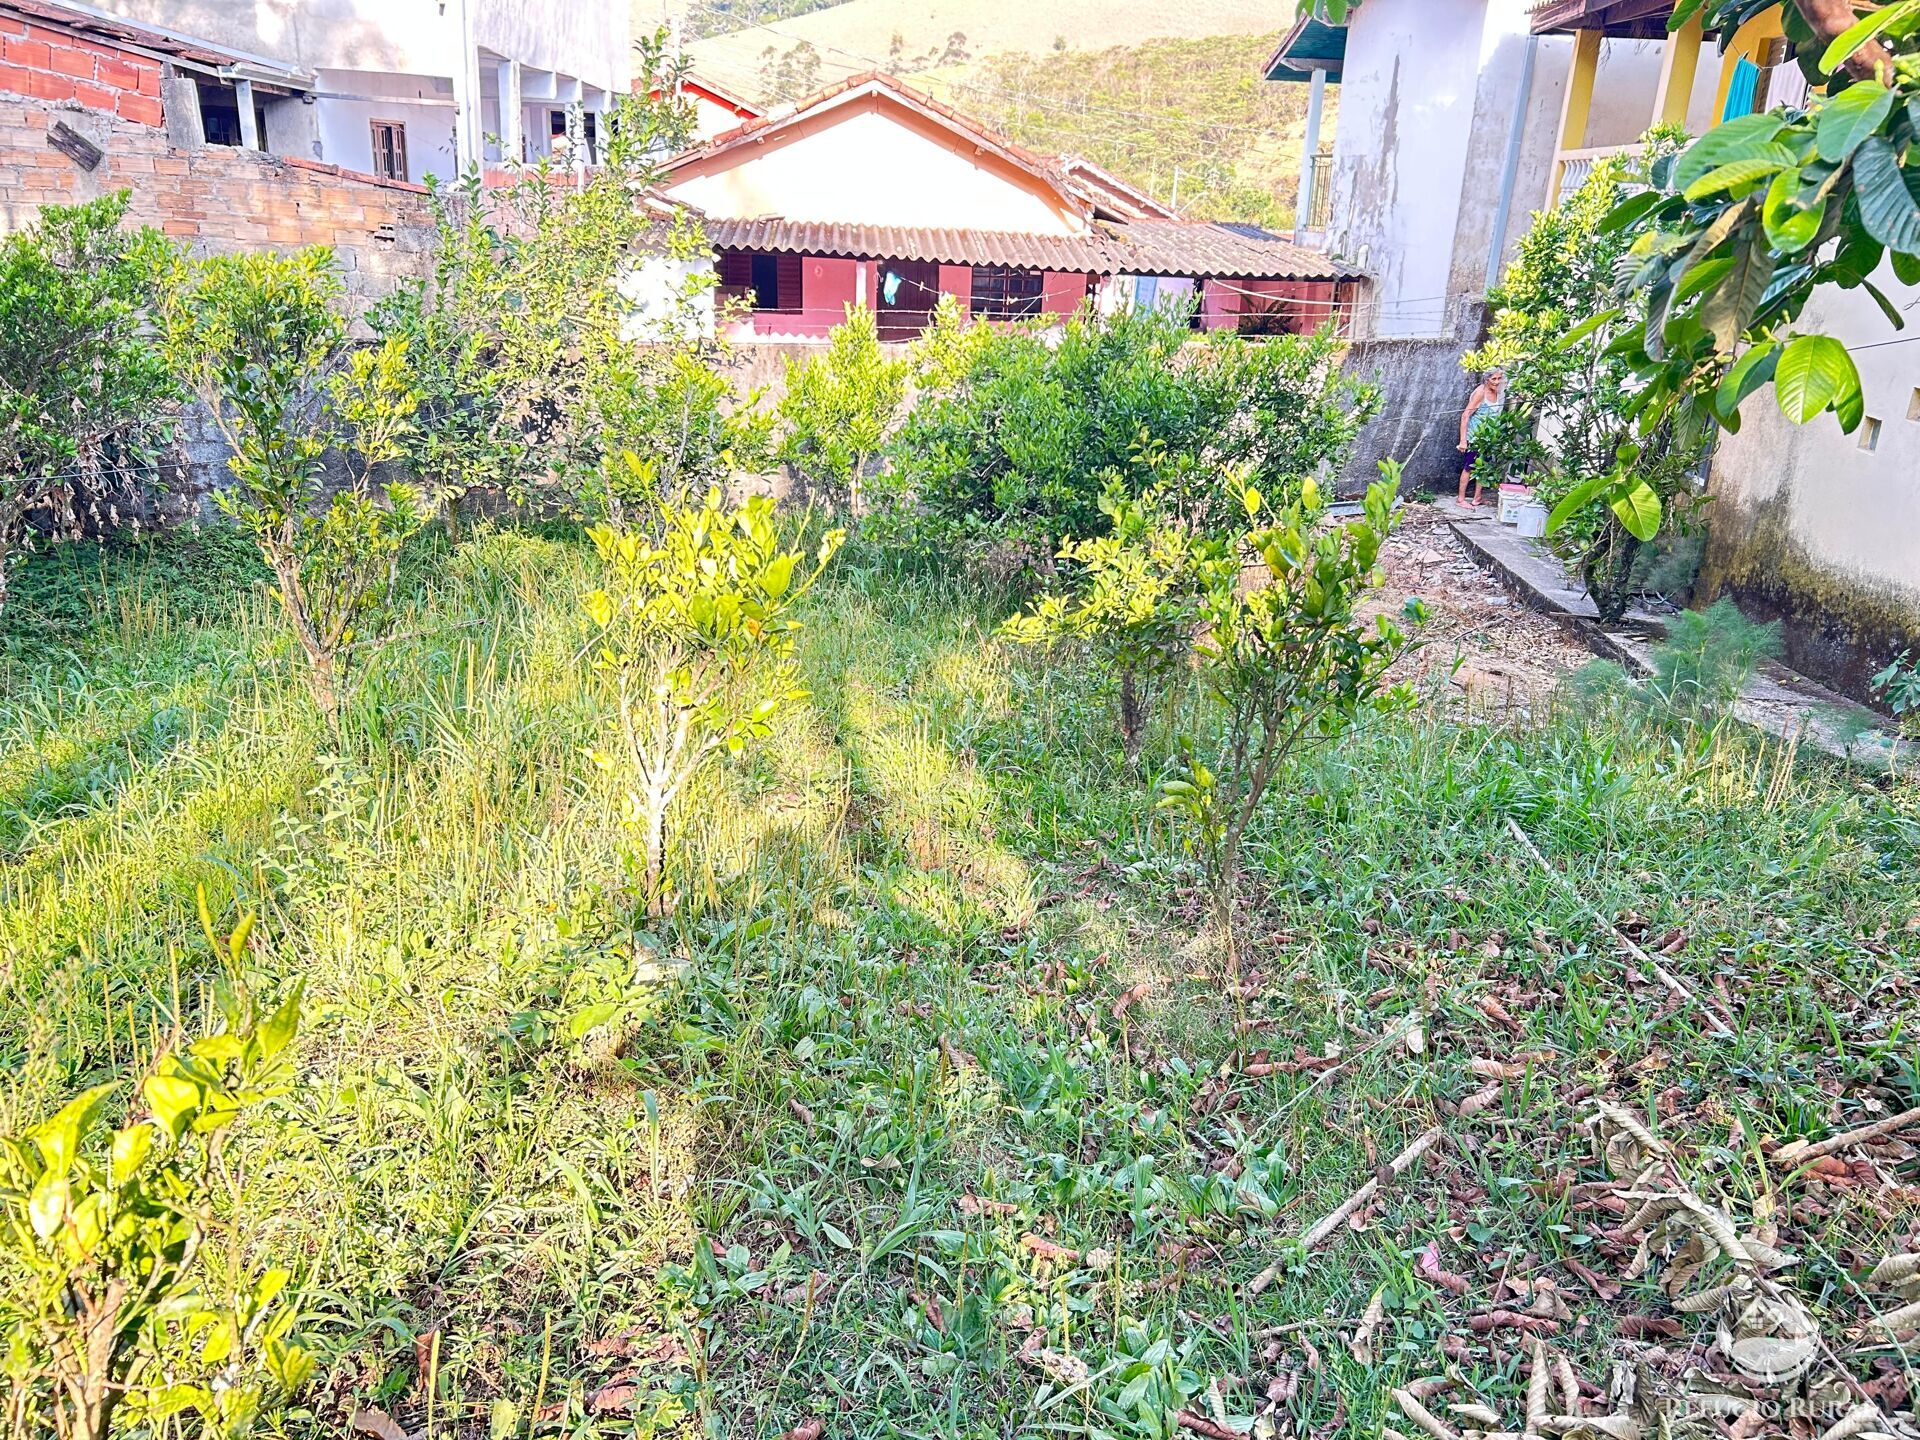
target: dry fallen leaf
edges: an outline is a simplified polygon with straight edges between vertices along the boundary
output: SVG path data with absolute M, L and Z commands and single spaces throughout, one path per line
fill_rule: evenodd
M 379 1440 L 408 1440 L 404 1429 L 382 1410 L 375 1406 L 355 1410 L 350 1417 L 349 1424 L 351 1429 Z
M 1417 1260 L 1417 1269 L 1423 1278 L 1458 1295 L 1464 1295 L 1470 1289 L 1470 1282 L 1463 1276 L 1446 1270 L 1441 1263 L 1437 1243 L 1430 1240 L 1420 1253 Z
M 1375 1292 L 1355 1331 L 1350 1347 L 1354 1359 L 1364 1367 L 1373 1365 L 1372 1339 L 1385 1318 L 1385 1301 L 1384 1290 Z
M 817 1418 L 809 1418 L 783 1433 L 777 1440 L 819 1440 L 824 1431 L 824 1422 Z

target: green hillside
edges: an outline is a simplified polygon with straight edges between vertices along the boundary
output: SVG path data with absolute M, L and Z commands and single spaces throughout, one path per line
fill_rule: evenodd
M 683 33 L 687 39 L 693 40 L 736 32 L 747 27 L 795 17 L 831 7 L 845 0 L 699 0 L 684 9 Z
M 953 102 L 1033 149 L 1080 154 L 1194 216 L 1291 225 L 1304 130 L 1305 86 L 1264 81 L 1260 65 L 1278 40 L 1275 35 L 1221 35 L 1197 39 L 1160 39 L 1097 51 L 1058 50 L 1044 55 L 1006 54 L 989 57 L 950 80 L 937 70 L 916 78 L 939 89 L 944 78 Z

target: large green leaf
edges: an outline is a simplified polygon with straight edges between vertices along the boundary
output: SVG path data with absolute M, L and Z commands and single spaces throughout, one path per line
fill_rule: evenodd
M 1785 170 L 1775 177 L 1763 203 L 1763 222 L 1768 240 L 1776 252 L 1785 255 L 1796 254 L 1806 249 L 1818 236 L 1826 214 L 1826 202 L 1823 197 L 1811 206 L 1804 206 L 1800 193 L 1803 170 Z
M 1901 3 L 1897 0 L 1874 11 L 1835 38 L 1821 57 L 1819 64 L 1822 73 L 1832 74 L 1838 71 L 1854 53 L 1886 31 L 1898 25 L 1903 29 L 1910 29 L 1912 20 L 1920 17 L 1920 10 L 1909 3 Z
M 1645 480 L 1635 480 L 1621 492 L 1609 498 L 1610 508 L 1629 532 L 1644 543 L 1650 543 L 1659 532 L 1662 515 L 1661 501 Z
M 1673 185 L 1684 192 L 1704 176 L 1723 165 L 1764 155 L 1785 126 L 1785 117 L 1776 111 L 1736 118 L 1710 130 L 1693 143 L 1679 158 L 1672 179 Z
M 1595 230 L 1601 234 L 1610 234 L 1630 227 L 1668 197 L 1656 190 L 1645 190 L 1624 200 L 1602 218 Z
M 1773 378 L 1779 361 L 1780 349 L 1776 341 L 1766 340 L 1751 347 L 1731 366 L 1717 388 L 1714 400 L 1714 410 L 1723 420 L 1737 413 L 1742 403 L 1756 390 Z
M 1550 514 L 1545 529 L 1548 534 L 1557 533 L 1572 516 L 1585 509 L 1604 490 L 1615 482 L 1616 476 L 1610 473 L 1594 477 L 1577 486 L 1561 499 Z
M 1860 393 L 1859 375 L 1850 354 L 1839 340 L 1827 335 L 1804 335 L 1790 341 L 1781 354 L 1775 376 L 1775 393 L 1783 413 L 1796 423 L 1805 424 L 1829 408 L 1839 409 Z
M 1690 201 L 1696 201 L 1717 193 L 1737 191 L 1793 166 L 1796 156 L 1784 146 L 1775 144 L 1764 147 L 1760 153 L 1736 159 L 1717 167 L 1688 186 L 1684 197 Z
M 1836 162 L 1847 158 L 1865 141 L 1879 132 L 1891 112 L 1895 98 L 1892 91 L 1876 82 L 1862 82 L 1847 89 L 1820 108 L 1816 120 L 1816 149 L 1820 159 Z
M 1920 250 L 1920 197 L 1915 196 L 1914 179 L 1901 167 L 1889 142 L 1877 136 L 1862 143 L 1853 161 L 1855 194 L 1863 226 L 1871 236 L 1891 250 L 1910 254 Z

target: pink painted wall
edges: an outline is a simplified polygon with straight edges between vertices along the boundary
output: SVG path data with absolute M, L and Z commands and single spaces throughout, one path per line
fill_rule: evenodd
M 802 260 L 802 305 L 799 312 L 761 312 L 722 327 L 726 338 L 740 342 L 822 342 L 845 316 L 845 307 L 856 300 L 858 272 L 863 266 L 867 272 L 864 293 L 870 302 L 878 284 L 876 262 L 811 256 Z M 1074 313 L 1086 299 L 1089 276 L 1083 273 L 1047 272 L 1044 279 L 1043 314 L 1062 317 Z M 972 299 L 972 267 L 942 264 L 938 269 L 941 293 L 956 295 L 964 310 Z M 1221 325 L 1235 323 L 1231 314 L 1222 318 Z
M 809 256 L 802 259 L 802 301 L 799 313 L 762 312 L 725 327 L 726 337 L 731 340 L 768 342 L 822 340 L 845 316 L 845 307 L 855 301 L 858 269 L 863 262 L 843 258 Z M 868 277 L 870 295 L 872 275 Z
M 1206 281 L 1201 315 L 1203 328 L 1213 330 L 1236 328 L 1245 311 L 1269 301 L 1290 301 L 1291 329 L 1304 332 L 1315 331 L 1334 315 L 1334 283 L 1327 281 L 1225 279 Z
M 957 297 L 963 311 L 967 309 L 971 300 L 972 270 L 971 266 L 942 264 L 939 269 L 939 286 L 943 294 L 951 294 Z
M 1044 284 L 1043 311 L 1048 314 L 1071 315 L 1087 299 L 1088 276 L 1084 273 L 1049 272 L 1045 273 Z

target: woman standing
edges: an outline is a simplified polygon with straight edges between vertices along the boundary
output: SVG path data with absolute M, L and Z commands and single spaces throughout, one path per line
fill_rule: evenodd
M 1463 506 L 1479 506 L 1481 492 L 1480 481 L 1473 474 L 1478 457 L 1477 446 L 1487 428 L 1503 411 L 1505 375 L 1501 369 L 1490 370 L 1481 383 L 1473 390 L 1461 415 L 1459 448 L 1464 458 L 1459 482 L 1458 499 Z M 1473 496 L 1469 500 L 1467 487 L 1472 480 Z

